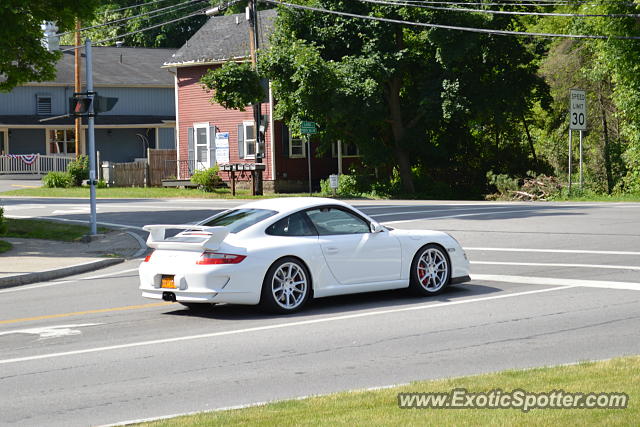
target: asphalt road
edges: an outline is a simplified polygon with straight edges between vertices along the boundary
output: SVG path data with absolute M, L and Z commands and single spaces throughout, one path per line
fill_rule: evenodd
M 268 316 L 251 307 L 224 305 L 205 313 L 194 313 L 178 305 L 141 299 L 137 290 L 136 261 L 65 280 L 0 291 L 0 425 L 97 425 L 344 390 L 516 368 L 566 363 L 640 353 L 640 204 L 553 204 L 512 204 L 455 202 L 361 202 L 354 203 L 378 220 L 399 228 L 433 228 L 451 232 L 464 246 L 472 262 L 472 283 L 453 287 L 438 297 L 421 299 L 396 291 L 315 300 L 307 310 L 294 316 Z M 99 201 L 98 221 L 125 225 L 134 229 L 148 223 L 196 221 L 237 201 Z M 83 200 L 2 199 L 7 215 L 50 217 L 86 221 Z

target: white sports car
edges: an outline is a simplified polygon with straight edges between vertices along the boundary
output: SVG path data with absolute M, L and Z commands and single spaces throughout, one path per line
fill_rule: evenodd
M 256 201 L 217 214 L 195 225 L 148 225 L 143 228 L 150 232 L 147 243 L 155 251 L 141 263 L 139 270 L 140 288 L 144 297 L 178 302 L 193 309 L 212 303 L 257 304 L 272 312 L 289 313 L 299 310 L 310 298 L 402 288 L 408 288 L 418 295 L 435 295 L 451 284 L 469 281 L 469 263 L 463 249 L 453 237 L 443 232 L 424 230 L 398 230 L 381 225 L 350 205 L 334 199 L 316 198 L 278 198 Z M 167 229 L 185 230 L 172 237 L 164 236 Z

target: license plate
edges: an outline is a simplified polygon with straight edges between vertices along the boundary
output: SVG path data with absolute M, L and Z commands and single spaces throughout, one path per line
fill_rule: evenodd
M 161 279 L 161 288 L 176 289 L 176 287 L 174 281 L 174 276 L 172 275 L 163 275 Z

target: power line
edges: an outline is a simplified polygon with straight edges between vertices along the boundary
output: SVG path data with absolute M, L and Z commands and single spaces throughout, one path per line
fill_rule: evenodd
M 485 2 L 447 1 L 415 0 L 388 0 L 397 3 L 409 3 L 433 5 L 472 6 L 511 6 L 515 7 L 522 6 L 534 6 L 538 7 L 553 6 L 569 6 L 592 5 L 599 5 L 600 3 L 584 0 L 526 0 L 528 3 L 521 0 L 514 0 L 510 2 L 503 0 L 503 2 L 483 3 Z M 600 0 L 604 3 L 615 3 L 620 5 L 637 6 L 637 4 L 628 2 L 623 3 L 618 0 L 606 1 Z
M 175 19 L 158 24 L 153 25 L 139 30 L 133 31 L 123 34 L 93 42 L 95 44 L 99 44 L 103 43 L 124 37 L 146 31 L 166 25 L 177 22 L 199 15 L 203 15 L 207 8 L 203 8 L 193 13 L 180 18 Z M 70 51 L 75 49 L 84 47 L 84 45 L 79 45 L 77 46 L 72 46 L 68 48 L 60 50 L 62 52 Z
M 104 14 L 117 12 L 131 9 L 148 5 L 157 3 L 162 2 L 169 1 L 167 0 L 154 0 L 144 3 L 142 3 L 126 7 L 124 7 L 116 9 L 107 10 L 103 12 Z
M 166 12 L 169 13 L 183 8 L 175 9 L 180 6 L 186 5 L 190 5 L 196 3 L 200 3 L 209 0 L 188 0 L 181 3 L 161 8 L 131 16 L 118 19 L 87 27 L 82 28 L 78 31 L 85 31 L 115 24 L 125 21 L 127 21 L 144 16 L 157 13 L 169 9 L 174 9 Z M 62 33 L 55 34 L 57 36 L 61 36 L 74 33 L 76 32 L 76 30 L 72 30 Z M 162 15 L 163 13 L 154 16 Z
M 544 12 L 505 11 L 503 10 L 476 9 L 462 8 L 453 8 L 403 2 L 379 0 L 359 0 L 359 1 L 368 3 L 401 6 L 406 6 L 434 10 L 460 12 L 468 12 L 488 14 L 518 15 L 529 16 L 543 16 L 566 17 L 604 17 L 627 18 L 635 18 L 640 17 L 640 14 L 586 14 L 566 13 Z
M 465 27 L 437 24 L 417 22 L 371 16 L 366 15 L 362 15 L 319 8 L 308 6 L 293 4 L 281 1 L 271 0 L 259 0 L 263 2 L 298 9 L 326 13 L 354 18 L 406 25 L 462 31 L 498 35 L 505 35 L 528 36 L 554 38 L 594 39 L 610 39 L 633 40 L 640 40 L 640 36 L 613 36 L 591 35 L 556 34 L 554 33 L 539 33 L 523 32 L 504 30 L 497 30 L 469 27 Z

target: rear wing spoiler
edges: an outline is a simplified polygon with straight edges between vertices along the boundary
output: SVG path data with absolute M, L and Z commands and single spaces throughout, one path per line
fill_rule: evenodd
M 150 248 L 159 249 L 192 250 L 216 250 L 229 233 L 229 228 L 222 226 L 217 226 L 213 227 L 194 225 L 146 225 L 142 229 L 149 232 L 147 244 Z M 175 236 L 166 238 L 166 229 L 188 230 L 194 233 L 186 233 L 181 236 Z

